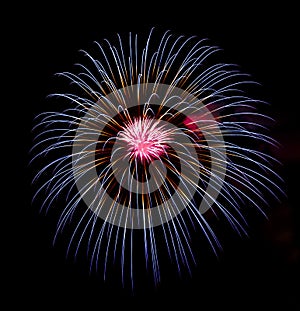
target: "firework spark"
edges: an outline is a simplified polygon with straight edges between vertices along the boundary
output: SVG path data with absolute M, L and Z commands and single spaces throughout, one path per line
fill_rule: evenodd
M 66 78 L 76 87 L 76 92 L 53 94 L 49 98 L 66 102 L 70 107 L 62 112 L 47 112 L 40 114 L 34 127 L 35 135 L 32 163 L 43 157 L 45 162 L 33 179 L 39 186 L 33 199 L 43 198 L 42 209 L 48 210 L 56 205 L 57 200 L 67 199 L 60 213 L 55 239 L 70 222 L 74 226 L 68 247 L 68 253 L 75 247 L 75 256 L 81 245 L 86 245 L 91 261 L 91 268 L 103 264 L 104 277 L 107 277 L 111 257 L 115 263 L 119 259 L 123 280 L 128 268 L 132 282 L 134 278 L 133 252 L 144 248 L 145 267 L 152 271 L 155 283 L 160 282 L 160 269 L 156 228 L 162 229 L 165 244 L 171 259 L 175 261 L 179 272 L 184 265 L 190 272 L 191 262 L 195 262 L 189 231 L 191 227 L 199 229 L 216 253 L 221 246 L 208 221 L 207 210 L 213 211 L 216 216 L 222 216 L 238 234 L 245 234 L 247 224 L 242 207 L 251 206 L 263 214 L 269 197 L 280 198 L 282 191 L 280 185 L 281 179 L 273 168 L 278 161 L 264 150 L 278 145 L 268 134 L 268 128 L 271 118 L 258 111 L 266 103 L 245 95 L 244 86 L 255 84 L 248 75 L 240 72 L 235 65 L 223 63 L 209 63 L 209 59 L 218 52 L 220 48 L 207 44 L 208 40 L 200 40 L 195 37 L 174 36 L 168 31 L 156 40 L 152 29 L 145 44 L 141 45 L 137 35 L 123 39 L 118 35 L 116 45 L 106 40 L 101 43 L 95 42 L 95 56 L 83 51 L 88 60 L 85 64 L 78 64 L 79 73 L 63 72 L 59 75 Z M 135 240 L 135 236 L 142 233 L 143 237 L 142 247 Z

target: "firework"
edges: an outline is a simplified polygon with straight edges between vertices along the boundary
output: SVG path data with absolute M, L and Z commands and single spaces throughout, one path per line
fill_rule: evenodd
M 168 31 L 156 38 L 152 29 L 145 42 L 140 43 L 138 36 L 130 34 L 125 38 L 118 36 L 115 44 L 105 39 L 102 43 L 95 42 L 95 56 L 83 50 L 86 60 L 85 64 L 77 64 L 78 73 L 63 72 L 58 75 L 69 80 L 75 86 L 70 93 L 50 94 L 50 100 L 63 100 L 69 107 L 61 112 L 47 112 L 40 114 L 34 127 L 35 138 L 32 163 L 42 158 L 45 162 L 33 180 L 39 186 L 33 199 L 43 198 L 42 211 L 56 206 L 58 200 L 66 199 L 58 221 L 55 240 L 68 224 L 73 223 L 73 229 L 68 247 L 68 252 L 75 248 L 75 256 L 81 246 L 85 245 L 91 260 L 91 267 L 102 264 L 105 278 L 110 257 L 120 262 L 123 279 L 128 264 L 132 281 L 134 275 L 133 252 L 143 249 L 146 268 L 152 271 L 155 282 L 160 282 L 160 271 L 157 241 L 157 230 L 161 229 L 170 258 L 175 259 L 179 272 L 184 265 L 190 271 L 190 264 L 195 260 L 189 232 L 191 227 L 199 229 L 199 233 L 205 236 L 213 251 L 217 253 L 221 246 L 208 220 L 208 212 L 222 217 L 239 234 L 247 234 L 244 206 L 251 206 L 263 214 L 269 197 L 279 198 L 282 192 L 279 185 L 281 180 L 273 168 L 277 161 L 265 150 L 278 144 L 268 134 L 268 128 L 271 118 L 258 110 L 264 102 L 246 95 L 245 86 L 255 84 L 248 75 L 239 71 L 236 65 L 210 61 L 220 49 L 208 44 L 208 40 L 200 40 L 195 37 L 174 36 Z M 143 234 L 143 245 L 134 242 L 134 235 Z

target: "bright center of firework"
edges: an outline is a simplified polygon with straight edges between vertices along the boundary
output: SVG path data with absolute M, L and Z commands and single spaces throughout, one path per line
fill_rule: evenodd
M 158 159 L 161 155 L 166 153 L 167 145 L 172 139 L 172 131 L 166 128 L 164 124 L 161 124 L 160 120 L 155 119 L 147 117 L 142 117 L 138 118 L 135 118 L 127 123 L 123 126 L 123 130 L 119 132 L 119 139 L 125 142 L 128 153 L 126 154 L 131 158 L 133 157 L 142 160 L 146 160 L 150 161 L 154 159 Z

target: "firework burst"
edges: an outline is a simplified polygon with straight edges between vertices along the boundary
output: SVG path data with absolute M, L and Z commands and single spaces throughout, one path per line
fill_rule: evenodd
M 212 250 L 217 253 L 221 246 L 208 220 L 208 211 L 217 216 L 222 216 L 238 234 L 246 234 L 247 223 L 243 212 L 245 206 L 251 206 L 263 214 L 269 197 L 280 198 L 282 191 L 279 185 L 281 180 L 272 168 L 278 161 L 264 150 L 278 145 L 268 134 L 268 125 L 272 119 L 259 111 L 259 107 L 266 103 L 247 96 L 243 90 L 244 86 L 255 84 L 234 65 L 223 63 L 210 63 L 219 48 L 208 44 L 208 40 L 200 40 L 195 37 L 174 36 L 168 31 L 155 39 L 152 29 L 143 45 L 131 32 L 127 38 L 117 37 L 116 45 L 105 39 L 102 43 L 95 42 L 95 57 L 83 50 L 87 60 L 86 65 L 77 63 L 78 73 L 64 72 L 58 74 L 69 80 L 75 87 L 74 92 L 51 94 L 49 98 L 66 102 L 70 107 L 61 112 L 45 112 L 39 115 L 34 129 L 35 137 L 32 164 L 42 158 L 45 162 L 33 179 L 38 186 L 34 199 L 43 198 L 42 210 L 56 206 L 58 200 L 67 199 L 60 213 L 55 240 L 68 224 L 73 223 L 73 229 L 67 251 L 73 250 L 77 255 L 80 246 L 85 245 L 91 260 L 91 269 L 102 264 L 105 278 L 111 262 L 120 261 L 123 280 L 128 268 L 132 282 L 134 278 L 133 253 L 143 249 L 146 268 L 151 270 L 156 283 L 160 281 L 159 254 L 157 244 L 157 230 L 162 230 L 165 244 L 171 260 L 175 261 L 179 272 L 183 266 L 190 270 L 191 263 L 196 261 L 190 239 L 190 228 L 197 228 L 210 244 Z M 137 234 L 143 234 L 143 243 L 134 242 Z
M 159 126 L 159 121 L 155 119 L 145 118 L 136 119 L 132 122 L 130 121 L 123 126 L 123 131 L 119 131 L 119 140 L 124 141 L 127 145 L 128 151 L 128 155 L 131 159 L 132 157 L 137 158 L 142 161 L 145 160 L 150 161 L 156 159 L 160 157 L 160 155 L 165 154 L 168 144 L 171 140 L 172 132 L 166 129 L 163 125 Z

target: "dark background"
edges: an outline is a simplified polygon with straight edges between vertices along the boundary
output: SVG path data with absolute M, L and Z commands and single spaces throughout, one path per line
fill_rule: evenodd
M 18 180 L 22 185 L 18 190 L 14 188 L 13 226 L 9 227 L 12 240 L 9 244 L 8 258 L 12 266 L 7 269 L 9 277 L 8 295 L 11 303 L 22 303 L 22 306 L 42 309 L 47 306 L 72 308 L 81 305 L 84 310 L 123 307 L 157 307 L 167 305 L 177 308 L 182 302 L 188 307 L 203 309 L 218 307 L 236 309 L 281 307 L 285 310 L 294 310 L 299 305 L 299 233 L 298 182 L 300 158 L 300 135 L 297 108 L 299 101 L 297 82 L 298 77 L 299 51 L 296 45 L 299 35 L 293 7 L 286 4 L 283 8 L 274 4 L 270 7 L 249 2 L 238 5 L 205 4 L 184 1 L 178 4 L 145 3 L 133 4 L 103 3 L 57 4 L 53 2 L 32 5 L 26 4 L 10 11 L 13 31 L 7 35 L 12 58 L 10 73 L 14 78 L 13 88 L 9 96 L 13 99 L 14 121 L 19 129 L 15 164 L 17 168 Z M 233 238 L 225 243 L 224 252 L 218 260 L 207 254 L 203 264 L 194 269 L 192 277 L 177 278 L 170 274 L 164 276 L 161 284 L 156 288 L 142 283 L 133 295 L 128 287 L 123 288 L 118 279 L 104 283 L 100 277 L 87 275 L 86 262 L 74 262 L 66 258 L 63 248 L 51 246 L 56 220 L 39 214 L 37 209 L 30 204 L 32 189 L 30 185 L 30 170 L 27 165 L 29 159 L 28 152 L 31 145 L 31 131 L 33 117 L 46 109 L 45 98 L 48 94 L 56 91 L 55 73 L 64 70 L 72 70 L 73 63 L 79 61 L 78 49 L 91 47 L 91 41 L 114 37 L 115 33 L 126 34 L 130 32 L 147 35 L 152 26 L 162 30 L 170 29 L 174 33 L 208 38 L 215 44 L 223 48 L 226 61 L 239 64 L 242 69 L 263 85 L 263 99 L 271 103 L 271 114 L 277 121 L 273 133 L 283 146 L 278 156 L 283 163 L 282 174 L 286 182 L 287 199 L 270 209 L 268 221 L 261 219 L 253 222 L 249 239 Z

